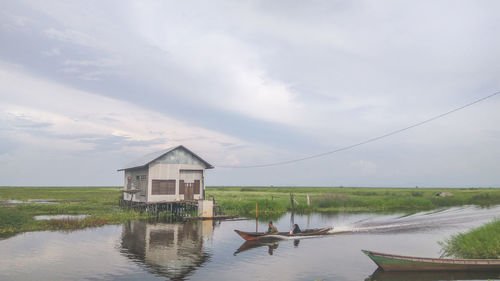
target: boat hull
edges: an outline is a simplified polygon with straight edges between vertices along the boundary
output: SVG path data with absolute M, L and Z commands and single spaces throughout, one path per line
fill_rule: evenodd
M 372 274 L 372 275 L 365 279 L 365 281 L 431 281 L 454 280 L 500 280 L 500 272 L 490 271 L 385 271 L 379 268 Z
M 500 271 L 500 259 L 450 259 L 428 258 L 412 257 L 387 254 L 370 251 L 361 250 L 381 268 L 385 271 Z
M 288 232 L 278 232 L 280 233 L 270 235 L 263 232 L 246 232 L 238 230 L 234 231 L 244 239 L 248 241 L 269 241 L 286 239 L 290 237 L 296 237 L 298 238 L 307 236 L 324 235 L 328 233 L 332 228 L 328 226 L 327 228 L 315 229 L 305 230 L 299 234 L 292 235 Z

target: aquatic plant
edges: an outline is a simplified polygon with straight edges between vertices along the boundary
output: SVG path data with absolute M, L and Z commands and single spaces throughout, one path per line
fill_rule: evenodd
M 452 206 L 467 205 L 471 204 L 485 206 L 500 204 L 500 189 L 491 188 L 479 189 L 469 189 L 385 188 L 323 187 L 237 187 L 208 187 L 206 191 L 207 198 L 214 197 L 221 210 L 227 214 L 236 214 L 249 217 L 255 217 L 255 203 L 259 205 L 259 218 L 278 217 L 291 210 L 290 194 L 292 192 L 297 203 L 294 211 L 303 213 L 318 211 L 322 212 L 341 211 L 385 211 L 412 212 Z M 17 232 L 64 228 L 77 228 L 119 223 L 134 219 L 148 219 L 148 213 L 121 209 L 118 202 L 121 195 L 121 187 L 0 187 L 0 198 L 7 200 L 11 199 L 25 201 L 29 199 L 46 199 L 57 200 L 52 204 L 45 204 L 27 203 L 11 205 L 0 205 L 0 236 L 10 235 Z M 37 215 L 72 215 L 85 214 L 89 216 L 82 221 L 76 222 L 55 222 L 37 221 L 32 218 Z M 445 197 L 434 196 L 444 190 L 453 193 L 453 196 Z M 307 204 L 307 194 L 310 198 L 310 204 Z
M 439 242 L 442 248 L 442 256 L 452 256 L 458 258 L 483 258 L 496 259 L 500 258 L 500 220 L 496 220 L 494 221 L 465 233 L 461 233 L 453 236 L 447 240 Z
M 299 204 L 295 206 L 295 210 L 299 212 L 326 211 L 406 211 L 410 212 L 428 210 L 444 207 L 467 205 L 487 206 L 500 204 L 500 189 L 489 188 L 479 189 L 461 189 L 413 188 L 358 188 L 334 187 L 328 188 L 308 187 L 208 187 L 207 194 L 214 197 L 223 210 L 235 214 L 245 215 L 254 213 L 255 203 L 266 200 L 262 206 L 268 209 L 259 208 L 259 211 L 270 213 L 275 212 L 285 212 L 291 210 L 289 193 L 293 193 Z M 439 197 L 435 195 L 445 190 L 455 195 L 447 197 Z M 310 205 L 307 204 L 306 194 L 310 194 Z

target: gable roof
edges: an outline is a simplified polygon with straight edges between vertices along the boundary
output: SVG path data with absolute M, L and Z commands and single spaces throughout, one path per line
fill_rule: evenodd
M 215 167 L 210 164 L 197 155 L 182 145 L 181 145 L 167 149 L 151 153 L 144 156 L 135 160 L 134 162 L 130 163 L 123 168 L 117 170 L 117 171 L 121 171 L 131 169 L 144 167 L 148 165 L 159 158 L 160 158 L 168 153 L 177 149 L 181 148 L 185 150 L 191 154 L 205 164 L 205 169 L 211 169 Z

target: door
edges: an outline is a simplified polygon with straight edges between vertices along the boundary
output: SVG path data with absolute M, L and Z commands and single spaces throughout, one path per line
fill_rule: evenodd
M 178 179 L 185 184 L 180 185 L 179 194 L 184 194 L 184 200 L 194 200 L 195 195 L 197 198 L 202 197 L 202 188 L 203 170 L 191 170 L 181 169 L 179 173 L 180 178 Z
M 184 183 L 184 200 L 194 200 L 194 183 Z

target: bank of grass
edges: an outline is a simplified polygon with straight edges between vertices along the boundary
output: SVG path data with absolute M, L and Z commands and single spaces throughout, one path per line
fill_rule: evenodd
M 455 235 L 448 240 L 441 242 L 443 256 L 452 256 L 458 258 L 496 259 L 500 259 L 500 220 L 496 220 L 492 222 L 472 230 L 468 232 Z
M 244 216 L 255 216 L 255 203 L 259 205 L 259 217 L 275 217 L 283 214 L 291 209 L 290 193 L 293 193 L 298 203 L 296 210 L 300 212 L 311 212 L 316 211 L 325 212 L 334 211 L 413 212 L 443 207 L 466 205 L 486 206 L 500 204 L 500 189 L 490 188 L 479 189 L 397 188 L 348 188 L 336 187 L 326 188 L 304 187 L 208 187 L 206 191 L 207 198 L 214 197 L 224 212 L 228 214 L 236 214 Z M 146 219 L 148 214 L 120 209 L 118 204 L 121 193 L 121 187 L 0 187 L 0 200 L 13 200 L 44 199 L 59 200 L 53 204 L 40 204 L 30 203 L 10 205 L 0 205 L 0 236 L 12 235 L 19 232 L 41 230 L 80 229 L 86 227 L 120 223 L 133 219 Z M 38 221 L 33 218 L 37 215 L 63 215 L 88 215 L 85 219 L 75 220 L 58 220 Z M 454 195 L 447 197 L 436 197 L 438 192 L 448 192 Z M 306 199 L 308 193 L 311 205 L 307 205 Z
M 364 211 L 387 212 L 397 211 L 402 212 L 411 212 L 429 210 L 437 208 L 466 205 L 490 206 L 500 204 L 500 188 L 463 188 L 459 189 L 443 188 L 380 188 L 310 187 L 207 187 L 207 195 L 214 197 L 223 210 L 229 213 L 244 215 L 254 215 L 256 202 L 259 207 L 259 213 L 281 213 L 291 210 L 290 193 L 293 193 L 294 197 L 298 203 L 295 207 L 298 212 L 308 212 L 317 211 L 321 212 L 336 211 Z M 436 195 L 442 192 L 451 193 L 452 196 L 441 197 Z M 307 205 L 307 194 L 309 195 L 311 205 Z
M 124 210 L 119 207 L 118 201 L 121 195 L 121 189 L 117 187 L 73 187 L 69 188 L 53 187 L 0 187 L 0 200 L 17 200 L 26 201 L 30 199 L 53 200 L 58 200 L 57 202 L 49 204 L 38 204 L 32 203 L 16 204 L 0 206 L 0 237 L 7 237 L 20 232 L 43 230 L 63 230 L 80 229 L 88 227 L 99 226 L 124 222 L 133 219 L 138 219 L 147 218 L 147 214 L 134 211 Z M 34 217 L 38 215 L 81 215 L 83 214 L 88 216 L 83 219 L 69 219 L 35 220 Z

